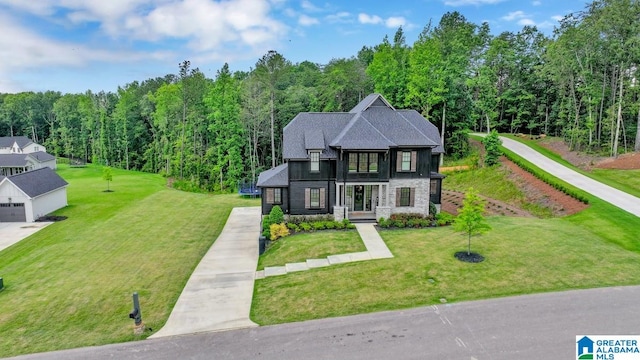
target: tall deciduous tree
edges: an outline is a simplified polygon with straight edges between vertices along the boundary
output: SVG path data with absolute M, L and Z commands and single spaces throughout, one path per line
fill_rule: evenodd
M 256 64 L 255 72 L 258 79 L 262 82 L 269 94 L 270 116 L 271 144 L 271 163 L 272 167 L 276 167 L 275 122 L 276 111 L 275 107 L 277 87 L 278 83 L 286 71 L 288 71 L 291 65 L 289 61 L 276 51 L 271 50 L 259 60 Z

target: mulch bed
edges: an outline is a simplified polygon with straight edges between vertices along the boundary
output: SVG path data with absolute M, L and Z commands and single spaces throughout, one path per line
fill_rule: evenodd
M 460 252 L 456 252 L 454 256 L 459 260 L 462 261 L 472 263 L 479 263 L 483 261 L 484 261 L 484 257 L 481 255 L 477 253 L 472 252 L 468 253 L 465 251 L 458 251 Z
M 68 218 L 67 216 L 47 215 L 41 217 L 34 221 L 39 222 L 54 222 L 66 220 Z
M 554 216 L 564 216 L 574 214 L 587 208 L 589 206 L 581 202 L 549 185 L 528 172 L 520 168 L 514 163 L 503 157 L 502 156 L 501 161 L 504 166 L 509 169 L 511 173 L 511 177 L 525 194 L 528 201 L 533 203 L 537 203 L 552 210 Z
M 524 210 L 501 201 L 481 196 L 486 201 L 485 208 L 485 215 L 492 216 L 500 215 L 504 216 L 527 217 L 533 217 L 531 214 Z M 442 190 L 442 210 L 457 216 L 457 209 L 462 207 L 462 203 L 465 193 L 447 190 Z

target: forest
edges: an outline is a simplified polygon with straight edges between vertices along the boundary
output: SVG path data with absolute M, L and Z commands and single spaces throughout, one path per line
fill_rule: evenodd
M 473 24 L 457 11 L 445 14 L 437 24 L 428 23 L 413 44 L 407 44 L 402 27 L 375 46 L 364 46 L 350 58 L 335 58 L 325 65 L 305 61 L 293 64 L 277 51 L 269 51 L 248 71 L 231 72 L 228 63 L 218 70 L 214 79 L 208 78 L 187 59 L 177 66 L 177 73 L 124 85 L 115 92 L 64 94 L 52 91 L 0 94 L 0 136 L 25 135 L 45 145 L 50 153 L 62 157 L 122 168 L 162 174 L 173 179 L 174 186 L 183 189 L 222 192 L 235 191 L 239 181 L 255 181 L 259 172 L 282 163 L 282 128 L 300 112 L 311 111 L 339 112 L 348 111 L 370 92 L 382 93 L 395 108 L 415 109 L 444 131 L 446 154 L 458 159 L 468 154 L 467 134 L 471 131 L 496 130 L 507 133 L 546 134 L 562 137 L 572 149 L 613 156 L 630 151 L 640 151 L 640 88 L 637 83 L 640 48 L 640 0 L 595 0 L 579 12 L 566 15 L 549 38 L 533 26 L 524 26 L 518 33 L 506 32 L 492 36 L 488 23 Z

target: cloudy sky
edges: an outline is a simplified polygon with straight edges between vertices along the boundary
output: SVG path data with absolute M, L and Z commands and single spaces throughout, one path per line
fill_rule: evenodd
M 128 83 L 178 72 L 178 63 L 187 59 L 211 78 L 226 61 L 234 70 L 248 70 L 270 49 L 276 50 L 294 63 L 306 60 L 323 64 L 334 58 L 354 56 L 363 45 L 372 46 L 380 42 L 385 35 L 392 37 L 398 27 L 403 27 L 410 45 L 430 19 L 436 25 L 445 12 L 460 11 L 469 21 L 479 24 L 487 20 L 494 35 L 504 31 L 518 31 L 525 25 L 535 25 L 549 36 L 562 15 L 585 9 L 587 1 L 581 0 L 322 0 L 0 0 L 0 92 L 40 91 L 51 90 L 72 93 L 103 90 L 112 91 Z

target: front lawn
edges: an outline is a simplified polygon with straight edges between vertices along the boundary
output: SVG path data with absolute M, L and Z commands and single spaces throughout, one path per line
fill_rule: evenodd
M 397 309 L 440 303 L 443 299 L 449 302 L 572 289 L 635 284 L 640 283 L 640 253 L 629 251 L 583 227 L 580 220 L 491 217 L 489 221 L 494 230 L 472 240 L 472 250 L 485 256 L 485 261 L 478 264 L 463 263 L 454 258 L 454 252 L 465 249 L 466 238 L 449 227 L 409 230 L 382 231 L 381 235 L 395 257 L 391 259 L 352 263 L 262 279 L 256 282 L 252 312 L 252 319 L 262 325 Z
M 259 200 L 242 199 L 235 195 L 210 195 L 186 193 L 167 188 L 164 179 L 157 175 L 113 169 L 112 193 L 103 192 L 107 185 L 100 167 L 72 168 L 60 166 L 59 174 L 68 181 L 68 207 L 55 213 L 69 218 L 51 225 L 28 238 L 0 252 L 0 276 L 4 278 L 5 290 L 0 293 L 0 357 L 76 347 L 120 342 L 144 338 L 134 336 L 132 330 L 133 322 L 127 317 L 132 308 L 131 295 L 135 290 L 139 293 L 143 320 L 148 327 L 158 331 L 164 324 L 192 271 L 217 237 L 233 206 L 259 206 Z
M 299 262 L 303 262 L 308 259 L 326 258 L 327 256 L 345 253 L 354 252 L 367 251 L 357 231 L 353 229 L 347 230 L 326 230 L 318 232 L 306 233 L 300 233 L 279 239 L 273 243 L 264 254 L 259 257 L 258 270 L 264 269 L 264 267 L 277 266 L 283 266 L 287 263 Z

